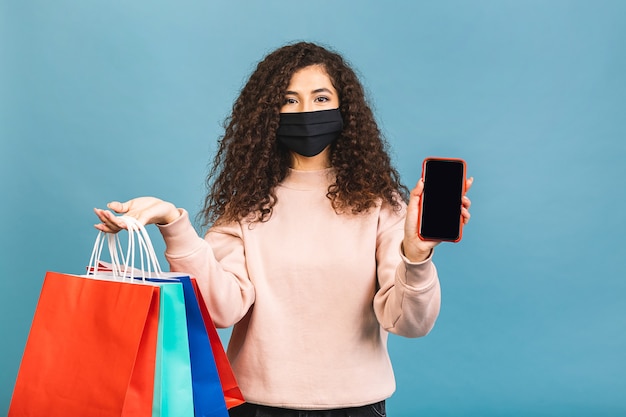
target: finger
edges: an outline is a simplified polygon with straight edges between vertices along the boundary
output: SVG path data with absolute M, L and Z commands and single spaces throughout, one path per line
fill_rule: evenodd
M 107 207 L 110 209 L 116 212 L 117 213 L 125 213 L 129 211 L 130 206 L 129 202 L 122 203 L 117 201 L 113 201 L 109 203 L 108 202 Z
M 465 185 L 465 192 L 468 192 L 470 189 L 474 181 L 474 179 L 475 178 L 471 177 L 467 179 Z
M 105 210 L 94 208 L 94 211 L 97 216 L 101 222 L 102 226 L 107 229 L 107 231 L 114 227 L 115 227 L 115 223 L 110 220 L 109 215 L 108 217 L 109 212 Z
M 127 228 L 127 225 L 111 212 L 107 210 L 95 209 L 98 216 L 102 222 L 103 229 L 102 230 L 108 233 L 116 233 L 123 229 Z
M 468 197 L 464 196 L 462 198 L 462 206 L 467 209 L 469 209 L 471 206 L 471 201 Z
M 94 226 L 96 229 L 105 233 L 109 233 L 113 234 L 118 232 L 121 230 L 119 229 L 113 229 L 102 223 L 98 223 L 100 224 L 95 224 Z
M 103 210 L 102 209 L 94 208 L 94 212 L 99 219 L 103 222 L 107 219 L 106 218 L 103 213 L 102 215 Z
M 123 221 L 117 216 L 111 212 L 109 211 L 104 211 L 104 215 L 105 215 L 107 220 L 106 224 L 115 229 L 115 228 L 120 229 L 127 229 L 128 227 L 127 223 Z
M 422 193 L 424 188 L 424 184 L 423 179 L 420 178 L 417 183 L 413 190 L 411 192 L 411 196 L 414 196 L 419 197 Z
M 405 222 L 405 236 L 416 237 L 417 231 L 417 222 L 420 196 L 423 190 L 423 183 L 421 179 L 420 179 L 410 193 Z
M 120 229 L 115 226 L 116 225 L 111 225 L 104 222 L 100 223 L 94 224 L 94 227 L 98 230 L 107 233 L 115 233 L 119 232 Z
M 463 223 L 466 224 L 468 223 L 471 217 L 470 211 L 465 208 L 462 208 L 461 210 L 461 214 L 463 218 Z
M 417 183 L 415 187 L 411 190 L 409 197 L 408 209 L 409 213 L 414 211 L 415 210 L 416 210 L 419 204 L 420 197 L 423 191 L 424 185 L 423 186 L 423 181 L 420 179 Z

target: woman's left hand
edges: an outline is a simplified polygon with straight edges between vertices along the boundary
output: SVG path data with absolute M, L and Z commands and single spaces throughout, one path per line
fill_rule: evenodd
M 423 179 L 420 179 L 415 187 L 410 194 L 410 198 L 407 209 L 404 238 L 402 246 L 404 254 L 411 262 L 420 262 L 428 258 L 434 247 L 438 245 L 442 241 L 424 241 L 419 238 L 418 233 L 419 200 L 424 188 Z M 462 198 L 462 205 L 461 212 L 463 224 L 467 224 L 470 219 L 470 214 L 469 209 L 471 205 L 470 199 L 465 194 Z M 469 191 L 473 182 L 473 178 L 466 179 L 465 192 Z

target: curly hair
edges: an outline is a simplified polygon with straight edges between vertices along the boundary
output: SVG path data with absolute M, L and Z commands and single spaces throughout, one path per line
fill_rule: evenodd
M 317 64 L 324 68 L 339 96 L 340 111 L 345 124 L 340 136 L 330 147 L 330 162 L 336 173 L 336 181 L 328 187 L 327 196 L 337 213 L 364 213 L 381 201 L 386 201 L 398 211 L 402 206 L 402 199 L 407 200 L 408 190 L 401 182 L 399 174 L 392 165 L 387 150 L 388 144 L 382 136 L 365 96 L 364 90 L 356 74 L 339 54 L 312 43 L 300 42 L 281 47 L 268 55 L 259 63 L 234 103 L 231 114 L 224 122 L 225 131 L 218 143 L 218 149 L 206 181 L 208 192 L 201 215 L 205 226 L 217 221 L 239 221 L 249 217 L 252 222 L 269 220 L 276 201 L 275 187 L 287 176 L 291 161 L 289 151 L 276 138 L 281 109 L 287 88 L 294 73 L 303 68 Z

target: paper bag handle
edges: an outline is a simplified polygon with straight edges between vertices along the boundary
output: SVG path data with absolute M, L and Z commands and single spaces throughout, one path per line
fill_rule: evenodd
M 155 251 L 145 226 L 136 219 L 129 216 L 120 216 L 118 219 L 124 222 L 127 227 L 128 237 L 127 248 L 124 256 L 124 254 L 118 233 L 108 233 L 100 231 L 97 236 L 91 255 L 87 272 L 97 275 L 102 253 L 106 242 L 111 261 L 113 276 L 116 278 L 124 279 L 128 278 L 132 281 L 135 277 L 144 279 L 150 276 L 159 276 L 163 274 Z M 139 269 L 135 268 L 136 253 L 137 251 L 140 265 Z

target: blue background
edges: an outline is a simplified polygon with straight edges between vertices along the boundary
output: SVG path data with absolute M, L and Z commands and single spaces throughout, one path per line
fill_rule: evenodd
M 331 46 L 343 54 L 359 72 L 404 181 L 411 186 L 419 179 L 421 159 L 431 155 L 463 157 L 474 177 L 472 217 L 461 243 L 441 245 L 435 254 L 443 289 L 443 308 L 433 333 L 422 339 L 390 338 L 390 349 L 399 387 L 387 406 L 392 416 L 565 416 L 626 416 L 626 247 L 624 243 L 626 194 L 626 2 L 616 1 L 339 1 L 69 1 L 1 0 L 0 7 L 0 164 L 2 205 L 0 304 L 0 413 L 7 409 L 45 271 L 82 273 L 96 235 L 92 207 L 141 195 L 157 195 L 197 214 L 204 192 L 203 182 L 221 124 L 250 71 L 266 53 L 292 40 L 311 40 Z M 164 248 L 155 228 L 151 232 L 161 253 Z

